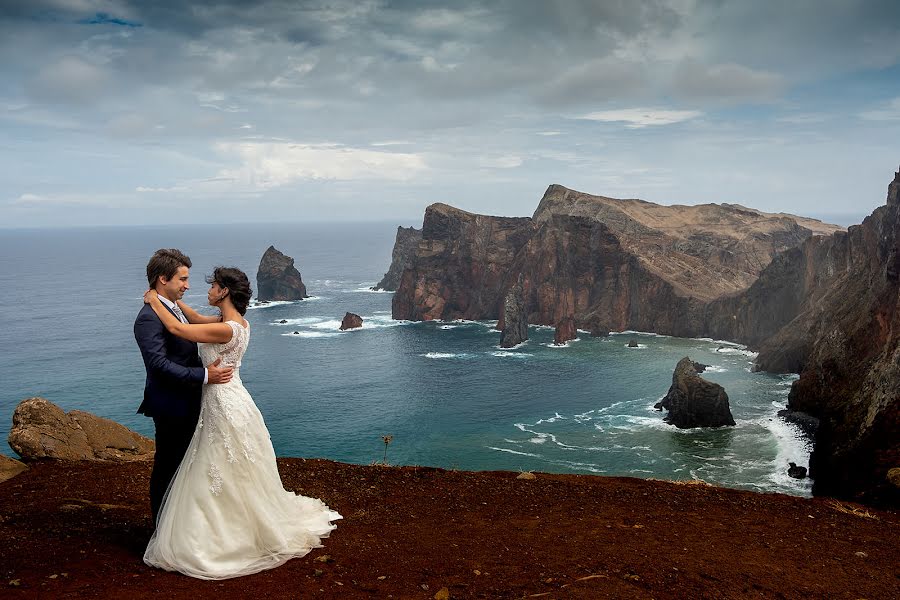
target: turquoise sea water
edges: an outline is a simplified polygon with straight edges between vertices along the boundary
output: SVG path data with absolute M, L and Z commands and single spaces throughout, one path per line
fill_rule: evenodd
M 140 307 L 146 261 L 158 247 L 180 247 L 194 262 L 188 302 L 201 307 L 207 295 L 202 277 L 220 263 L 244 268 L 254 282 L 259 259 L 270 243 L 295 259 L 312 299 L 290 303 L 274 303 L 250 309 L 251 342 L 241 375 L 265 417 L 279 456 L 321 457 L 363 464 L 383 459 L 382 435 L 394 435 L 386 454 L 389 462 L 466 469 L 500 469 L 603 474 L 670 479 L 700 479 L 731 487 L 809 495 L 809 483 L 786 477 L 787 461 L 807 465 L 809 449 L 797 431 L 774 415 L 785 403 L 792 378 L 751 372 L 753 355 L 738 345 L 712 340 L 674 338 L 634 332 L 615 333 L 607 338 L 590 338 L 585 332 L 565 347 L 552 346 L 552 328 L 530 327 L 530 340 L 514 350 L 501 350 L 494 322 L 403 322 L 390 319 L 391 294 L 369 291 L 389 265 L 396 223 L 372 223 L 15 231 L 0 231 L 0 283 L 6 292 L 0 302 L 0 420 L 9 424 L 15 405 L 25 397 L 41 395 L 67 409 L 83 409 L 112 419 L 152 436 L 152 421 L 134 413 L 141 399 L 144 371 L 132 334 L 133 319 Z M 683 355 L 712 366 L 703 376 L 726 387 L 737 427 L 712 430 L 676 430 L 652 407 L 667 391 L 675 364 Z M 364 317 L 362 330 L 339 332 L 340 319 L 348 310 Z M 640 347 L 626 347 L 632 337 Z

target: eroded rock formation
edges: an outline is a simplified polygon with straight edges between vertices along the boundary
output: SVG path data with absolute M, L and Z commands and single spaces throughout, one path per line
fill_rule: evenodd
M 802 374 L 790 393 L 789 413 L 810 415 L 803 425 L 815 435 L 815 449 L 809 465 L 815 493 L 900 504 L 900 399 L 900 214 L 900 178 L 898 174 L 889 186 L 887 203 L 848 231 L 799 216 L 767 214 L 736 205 L 715 205 L 662 207 L 637 200 L 614 200 L 551 186 L 531 220 L 474 215 L 442 204 L 426 209 L 423 238 L 409 268 L 405 269 L 393 303 L 393 317 L 413 320 L 447 318 L 498 319 L 507 292 L 521 276 L 528 322 L 554 326 L 571 317 L 578 328 L 653 331 L 670 335 L 734 340 L 758 349 L 757 369 Z
M 801 372 L 789 395 L 789 408 L 820 419 L 815 435 L 815 448 L 810 460 L 810 475 L 814 480 L 814 493 L 900 505 L 900 490 L 889 481 L 888 472 L 900 466 L 900 171 L 888 187 L 887 204 L 878 208 L 860 224 L 823 240 L 808 240 L 794 258 L 799 267 L 814 274 L 808 295 L 797 316 L 761 345 L 757 365 L 770 370 Z
M 257 298 L 262 301 L 290 301 L 303 299 L 308 297 L 306 288 L 299 272 L 294 266 L 294 259 L 278 251 L 271 245 L 262 256 L 257 275 Z
M 48 459 L 103 461 L 121 462 L 152 459 L 156 447 L 153 441 L 130 430 L 119 423 L 82 411 L 75 410 L 65 413 L 61 408 L 45 399 L 36 397 L 22 400 L 13 412 L 13 423 L 8 440 L 10 447 L 25 461 Z
M 413 227 L 404 228 L 400 226 L 397 230 L 390 267 L 381 280 L 372 289 L 377 290 L 395 291 L 398 287 L 404 270 L 410 266 L 415 255 L 422 237 L 422 231 Z
M 528 339 L 528 328 L 527 313 L 525 308 L 523 282 L 521 274 L 516 285 L 510 288 L 504 301 L 504 309 L 497 327 L 501 330 L 500 348 L 510 348 L 522 343 Z
M 363 319 L 358 315 L 354 313 L 347 312 L 343 318 L 341 323 L 340 330 L 347 330 L 351 329 L 360 328 L 363 326 Z
M 746 290 L 777 253 L 797 245 L 815 233 L 825 233 L 841 229 L 797 216 L 767 214 L 735 205 L 714 205 L 665 207 L 637 200 L 617 200 L 584 194 L 555 185 L 550 186 L 532 218 L 511 218 L 476 215 L 439 203 L 426 208 L 421 241 L 409 267 L 405 269 L 393 301 L 393 318 L 413 320 L 444 319 L 500 319 L 506 294 L 521 276 L 529 323 L 555 326 L 571 316 L 578 328 L 612 330 L 632 329 L 684 336 L 699 335 L 707 329 L 707 304 L 714 299 Z
M 666 395 L 657 407 L 668 410 L 665 421 L 680 428 L 734 426 L 735 422 L 731 413 L 727 394 L 722 386 L 706 380 L 699 376 L 692 360 L 685 356 L 677 365 L 674 371 L 671 385 Z

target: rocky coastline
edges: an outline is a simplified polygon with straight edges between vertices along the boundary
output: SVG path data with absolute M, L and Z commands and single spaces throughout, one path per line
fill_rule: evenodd
M 900 504 L 900 489 L 887 474 L 900 467 L 900 309 L 897 292 L 900 275 L 900 172 L 889 185 L 887 203 L 850 230 L 793 215 L 764 213 L 738 205 L 705 205 L 694 207 L 664 207 L 638 200 L 619 200 L 577 192 L 555 185 L 549 187 L 532 218 L 494 217 L 469 213 L 444 204 L 431 205 L 425 211 L 421 242 L 402 276 L 391 306 L 394 318 L 412 320 L 453 319 L 501 319 L 510 289 L 521 280 L 527 323 L 555 326 L 560 344 L 577 329 L 608 331 L 638 330 L 682 337 L 707 337 L 734 341 L 759 351 L 756 366 L 758 370 L 801 374 L 791 391 L 788 408 L 819 420 L 810 468 L 815 493 L 893 505 Z

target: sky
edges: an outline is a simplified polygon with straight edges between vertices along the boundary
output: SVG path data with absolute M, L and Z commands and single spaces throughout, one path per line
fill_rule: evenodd
M 438 201 L 481 214 L 531 216 L 548 185 L 557 184 L 591 194 L 668 204 L 737 203 L 762 210 L 815 216 L 845 225 L 859 220 L 885 201 L 887 185 L 900 165 L 900 2 L 855 0 L 608 0 L 389 1 L 385 0 L 270 1 L 0 0 L 0 227 L 331 221 L 386 221 L 420 226 L 425 206 Z

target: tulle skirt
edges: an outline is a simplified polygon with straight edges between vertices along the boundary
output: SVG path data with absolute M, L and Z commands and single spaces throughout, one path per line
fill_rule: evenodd
M 202 579 L 223 579 L 246 575 L 272 568 L 321 546 L 321 541 L 337 526 L 331 522 L 343 518 L 318 499 L 298 495 L 283 488 L 268 431 L 257 407 L 237 376 L 229 384 L 205 386 L 200 419 L 185 456 L 168 489 L 155 529 L 143 559 L 148 565 Z

